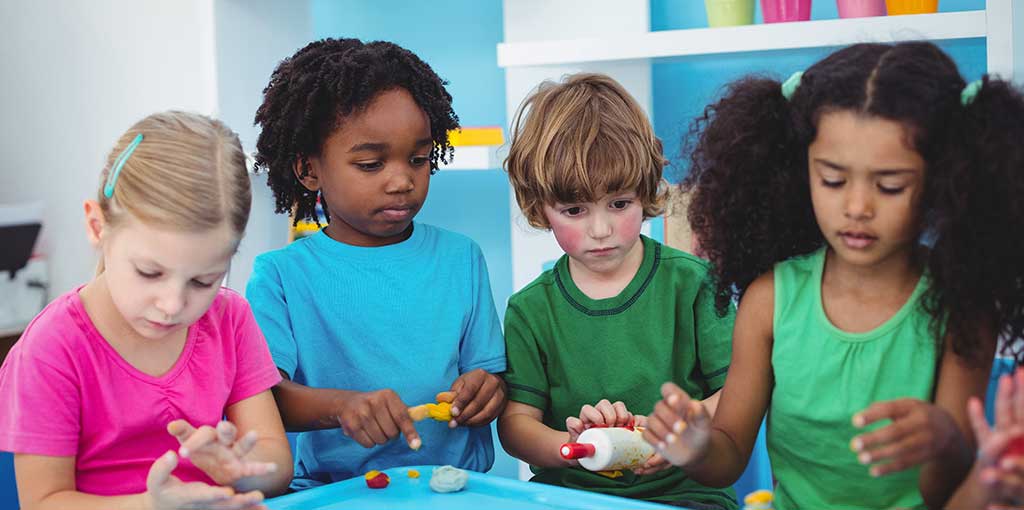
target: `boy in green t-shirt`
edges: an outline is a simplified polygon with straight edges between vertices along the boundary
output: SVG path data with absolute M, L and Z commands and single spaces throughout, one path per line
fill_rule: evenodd
M 701 486 L 655 454 L 640 468 L 614 478 L 584 470 L 577 462 L 562 459 L 558 448 L 591 426 L 624 426 L 635 420 L 641 426 L 660 398 L 659 387 L 664 380 L 674 381 L 714 410 L 731 357 L 732 314 L 723 319 L 714 312 L 714 296 L 705 261 L 640 235 L 643 220 L 660 214 L 665 198 L 662 148 L 641 108 L 621 85 L 604 75 L 578 73 L 557 84 L 545 81 L 518 112 L 506 167 L 520 207 L 531 225 L 551 230 L 565 253 L 554 266 L 510 298 L 505 318 L 509 402 L 497 425 L 504 449 L 533 466 L 534 481 L 702 509 L 736 509 L 734 491 Z

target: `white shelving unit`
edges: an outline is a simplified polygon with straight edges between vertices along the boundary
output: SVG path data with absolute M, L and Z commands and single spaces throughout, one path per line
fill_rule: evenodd
M 506 68 L 559 65 L 575 65 L 588 63 L 673 58 L 693 56 L 839 46 L 863 42 L 891 42 L 909 40 L 949 40 L 975 38 L 987 38 L 989 71 L 1003 76 L 1012 78 L 1014 69 L 1014 54 L 1013 19 L 1015 14 L 1013 0 L 988 0 L 985 10 L 916 15 L 824 20 L 714 28 L 658 31 L 642 33 L 610 33 L 595 37 L 502 43 L 497 48 L 498 66 Z M 1024 10 L 1024 3 L 1018 2 L 1017 11 Z

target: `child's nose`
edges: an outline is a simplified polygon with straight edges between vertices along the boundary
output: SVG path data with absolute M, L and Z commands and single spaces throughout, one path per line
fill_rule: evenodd
M 602 214 L 596 214 L 592 216 L 592 220 L 589 224 L 589 233 L 592 238 L 599 239 L 605 238 L 611 235 L 613 229 L 610 221 Z
M 414 169 L 401 167 L 392 170 L 388 176 L 385 191 L 388 193 L 407 193 L 415 189 L 414 173 Z
M 858 186 L 852 186 L 846 197 L 845 214 L 847 218 L 858 220 L 869 219 L 873 217 L 873 201 L 872 194 L 868 186 L 862 185 Z
M 169 319 L 179 314 L 184 308 L 186 304 L 186 298 L 184 286 L 174 285 L 169 285 L 163 289 L 154 306 Z

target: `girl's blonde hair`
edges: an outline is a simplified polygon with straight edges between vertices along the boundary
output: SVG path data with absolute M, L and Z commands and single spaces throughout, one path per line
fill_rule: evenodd
M 667 189 L 661 176 L 667 162 L 662 153 L 662 148 L 645 113 L 633 97 L 615 80 L 603 74 L 580 73 L 568 76 L 562 83 L 544 82 L 519 108 L 513 126 L 512 142 L 505 165 L 520 208 L 531 225 L 540 228 L 550 227 L 543 213 L 544 204 L 587 202 L 595 201 L 605 194 L 636 190 L 646 219 L 663 213 Z
M 193 232 L 216 228 L 226 222 L 241 240 L 249 217 L 251 202 L 250 182 L 243 151 L 238 136 L 221 121 L 197 114 L 175 111 L 169 111 L 151 115 L 139 121 L 122 135 L 110 153 L 101 176 L 97 200 L 108 224 L 114 228 L 127 213 L 148 225 Z M 143 139 L 126 158 L 113 183 L 107 182 L 118 158 L 140 133 Z M 113 192 L 109 198 L 104 190 L 111 183 Z M 97 272 L 102 272 L 102 259 Z

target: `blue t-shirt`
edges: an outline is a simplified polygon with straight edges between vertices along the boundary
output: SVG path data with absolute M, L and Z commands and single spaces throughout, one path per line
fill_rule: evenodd
M 437 393 L 448 389 L 460 374 L 479 368 L 496 374 L 506 369 L 504 343 L 490 288 L 486 264 L 477 244 L 464 236 L 416 222 L 410 238 L 398 244 L 372 248 L 347 245 L 331 239 L 323 231 L 257 257 L 246 294 L 278 368 L 287 373 L 292 381 L 310 387 L 365 391 L 392 388 L 408 406 L 433 402 Z M 446 423 L 426 419 L 416 424 L 424 445 L 414 452 L 402 438 L 368 450 L 344 434 L 340 428 L 299 433 L 293 489 L 299 490 L 357 476 L 369 471 L 404 465 L 447 464 L 478 471 L 489 470 L 494 458 L 490 426 L 448 428 Z

